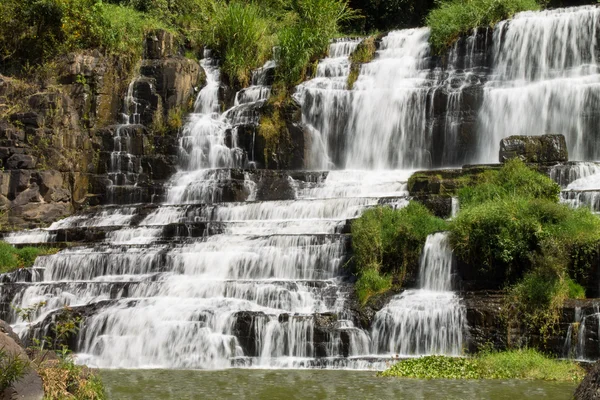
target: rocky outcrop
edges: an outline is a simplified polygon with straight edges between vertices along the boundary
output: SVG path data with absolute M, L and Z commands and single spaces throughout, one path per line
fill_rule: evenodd
M 577 388 L 574 395 L 574 400 L 596 400 L 600 399 L 600 360 L 594 364 L 593 368 L 589 371 L 584 379 L 581 383 Z
M 21 365 L 24 368 L 22 376 L 14 382 L 11 386 L 0 392 L 0 400 L 14 400 L 18 399 L 35 400 L 40 400 L 44 398 L 44 394 L 42 382 L 40 377 L 31 366 L 28 356 L 17 337 L 8 324 L 0 320 L 0 352 L 4 353 L 0 360 L 0 368 L 13 368 L 17 365 Z
M 501 163 L 514 158 L 518 158 L 527 163 L 549 163 L 564 162 L 568 161 L 568 152 L 566 142 L 564 135 L 544 135 L 540 136 L 511 136 L 501 140 L 499 156 Z

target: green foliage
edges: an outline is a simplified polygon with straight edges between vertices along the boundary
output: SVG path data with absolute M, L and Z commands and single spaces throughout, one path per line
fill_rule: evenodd
M 361 273 L 355 284 L 355 289 L 358 299 L 361 304 L 365 304 L 366 302 L 371 296 L 383 293 L 392 288 L 392 280 L 391 276 L 381 276 L 377 269 L 373 267 L 367 268 Z
M 425 379 L 527 379 L 577 382 L 583 379 L 585 373 L 579 365 L 574 362 L 552 359 L 532 349 L 525 349 L 502 352 L 485 352 L 471 358 L 456 358 L 444 356 L 431 356 L 402 360 L 378 375 L 382 376 Z
M 38 256 L 57 253 L 58 249 L 46 248 L 30 247 L 16 248 L 5 242 L 0 242 L 0 273 L 5 273 L 13 271 L 19 268 L 27 268 L 33 266 L 35 260 Z
M 363 17 L 353 22 L 349 28 L 351 32 L 357 32 L 362 31 L 366 32 L 381 31 L 386 31 L 394 29 L 421 26 L 427 13 L 434 6 L 434 0 L 350 0 L 350 6 L 360 11 Z
M 104 3 L 100 0 L 2 0 L 0 4 L 0 68 L 5 71 L 26 71 L 33 65 L 39 65 L 67 52 L 85 49 L 97 48 L 131 57 L 141 54 L 144 31 L 151 29 L 164 28 L 168 27 L 156 18 L 127 7 Z
M 3 349 L 0 349 L 0 393 L 1 393 L 24 375 L 29 365 L 28 361 L 18 355 L 10 354 Z
M 340 23 L 350 20 L 357 15 L 349 8 L 346 0 L 298 0 L 291 2 L 291 13 L 288 23 L 277 32 L 277 39 L 279 50 L 277 59 L 278 63 L 276 74 L 278 80 L 290 87 L 298 83 L 305 77 L 306 71 L 310 63 L 326 54 L 330 39 L 336 35 Z
M 359 285 L 357 289 L 363 302 L 369 298 L 363 294 L 380 293 L 384 288 L 389 289 L 392 285 L 384 285 L 383 282 L 389 282 L 389 276 L 401 284 L 409 272 L 415 271 L 418 266 L 420 255 L 428 235 L 446 229 L 446 222 L 434 216 L 422 205 L 416 202 L 410 202 L 407 207 L 397 210 L 383 206 L 366 211 L 363 215 L 352 223 L 352 243 L 357 276 Z
M 460 189 L 458 193 L 461 207 L 467 207 L 472 204 L 479 204 L 487 201 L 518 197 L 527 198 L 546 199 L 554 202 L 558 202 L 561 187 L 548 177 L 535 171 L 528 167 L 520 159 L 514 159 L 506 162 L 499 171 L 486 171 L 478 177 L 479 183 L 474 186 L 467 186 Z
M 568 298 L 584 298 L 585 290 L 580 284 L 587 284 L 590 273 L 598 258 L 600 243 L 600 219 L 587 209 L 574 210 L 558 201 L 559 187 L 547 177 L 525 166 L 521 161 L 511 160 L 498 171 L 488 171 L 478 177 L 479 184 L 466 187 L 458 191 L 462 210 L 450 224 L 451 238 L 455 256 L 462 261 L 479 269 L 481 274 L 491 281 L 504 282 L 507 286 L 505 313 L 509 323 L 518 325 L 547 339 L 557 325 L 564 300 Z
M 491 27 L 500 21 L 511 17 L 517 12 L 529 10 L 538 10 L 540 6 L 536 0 L 441 0 L 435 9 L 429 12 L 426 21 L 431 30 L 430 42 L 435 52 L 439 53 L 456 41 L 460 35 L 466 34 L 477 27 Z
M 235 0 L 218 6 L 203 30 L 202 37 L 204 43 L 209 47 L 217 51 L 223 61 L 222 69 L 228 76 L 241 86 L 247 86 L 249 82 L 251 69 L 258 67 L 268 59 L 273 45 L 269 30 L 269 22 L 262 12 L 261 8 L 254 4 Z

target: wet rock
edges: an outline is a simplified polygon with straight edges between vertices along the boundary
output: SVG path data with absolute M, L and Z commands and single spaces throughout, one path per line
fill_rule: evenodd
M 597 361 L 581 383 L 577 388 L 574 395 L 574 400 L 596 400 L 600 399 L 600 361 Z
M 564 135 L 553 135 L 531 136 L 511 136 L 501 140 L 499 157 L 501 163 L 514 158 L 518 158 L 527 163 L 537 163 L 564 162 L 568 161 L 568 152 L 566 142 Z

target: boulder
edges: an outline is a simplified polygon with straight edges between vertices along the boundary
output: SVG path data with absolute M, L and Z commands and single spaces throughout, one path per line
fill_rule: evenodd
M 25 370 L 23 375 L 7 389 L 0 393 L 0 399 L 5 400 L 19 399 L 36 400 L 42 400 L 44 396 L 42 381 L 40 377 L 29 365 L 30 362 L 26 352 L 22 347 L 20 343 L 14 340 L 15 335 L 9 325 L 0 320 L 0 349 L 9 357 L 3 358 L 0 362 L 0 368 L 5 368 L 9 365 L 4 363 L 20 358 L 21 363 L 25 363 Z
M 581 383 L 577 388 L 574 395 L 574 400 L 596 400 L 600 399 L 600 360 L 594 364 L 592 369 L 588 373 L 584 379 Z
M 527 163 L 540 163 L 563 162 L 568 161 L 568 152 L 566 142 L 564 135 L 553 135 L 531 136 L 511 136 L 501 140 L 499 158 L 501 162 L 505 162 L 511 159 L 518 158 Z

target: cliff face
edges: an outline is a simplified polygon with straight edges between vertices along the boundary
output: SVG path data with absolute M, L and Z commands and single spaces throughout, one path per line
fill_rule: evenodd
M 129 113 L 124 103 L 133 76 L 141 75 L 132 84 L 140 99 L 141 126 L 136 129 L 129 128 L 136 143 L 134 154 L 142 178 L 140 182 L 145 192 L 158 181 L 168 178 L 174 170 L 177 128 L 168 126 L 169 117 L 178 118 L 189 109 L 201 77 L 199 63 L 179 56 L 172 35 L 165 33 L 151 33 L 146 40 L 145 60 L 135 65 L 121 61 L 118 57 L 104 55 L 97 51 L 68 55 L 61 59 L 49 79 L 41 80 L 37 77 L 24 80 L 0 75 L 0 206 L 3 230 L 43 226 L 68 215 L 83 207 L 107 201 L 107 188 L 116 183 L 107 178 L 110 155 L 115 149 L 114 130 L 123 122 L 123 113 Z

